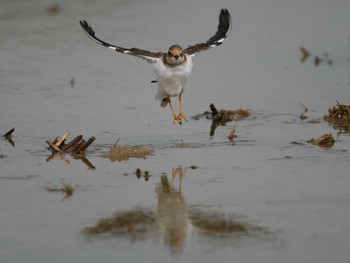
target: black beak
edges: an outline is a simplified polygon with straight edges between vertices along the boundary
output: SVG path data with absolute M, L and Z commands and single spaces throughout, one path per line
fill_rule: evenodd
M 174 56 L 177 61 L 179 59 L 179 55 L 176 55 Z

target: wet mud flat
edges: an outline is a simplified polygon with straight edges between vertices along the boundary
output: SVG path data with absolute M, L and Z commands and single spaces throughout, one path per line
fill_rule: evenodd
M 0 262 L 218 262 L 338 262 L 348 262 L 350 237 L 349 224 L 349 148 L 349 88 L 348 1 L 337 0 L 331 5 L 312 0 L 289 3 L 267 0 L 260 2 L 213 3 L 209 1 L 159 2 L 74 1 L 58 3 L 4 0 L 0 13 L 0 59 Z M 227 8 L 232 14 L 234 26 L 228 39 L 218 48 L 197 56 L 194 60 L 195 65 L 183 97 L 183 107 L 189 122 L 173 126 L 170 109 L 161 109 L 154 99 L 155 87 L 150 81 L 155 77 L 149 65 L 96 46 L 87 39 L 80 27 L 78 20 L 85 19 L 99 27 L 99 34 L 114 43 L 157 51 L 175 43 L 185 46 L 206 39 L 208 31 L 215 29 L 218 8 Z
M 104 134 L 85 140 L 83 135 L 73 136 L 70 140 L 67 132 L 53 140 L 42 138 L 40 143 L 33 144 L 38 138 L 22 138 L 16 135 L 19 129 L 7 131 L 0 141 L 3 166 L 8 171 L 0 176 L 3 189 L 28 189 L 8 196 L 17 196 L 12 203 L 8 201 L 2 205 L 10 210 L 4 221 L 7 227 L 18 227 L 23 231 L 25 220 L 33 229 L 20 240 L 14 240 L 10 232 L 5 234 L 10 240 L 26 243 L 25 251 L 39 250 L 43 245 L 42 241 L 30 242 L 29 238 L 37 232 L 53 232 L 59 239 L 52 243 L 60 246 L 68 239 L 71 246 L 82 247 L 87 255 L 97 247 L 104 246 L 103 252 L 108 254 L 115 245 L 118 251 L 128 246 L 129 252 L 155 247 L 160 254 L 166 251 L 172 261 L 179 257 L 192 258 L 198 253 L 208 256 L 203 250 L 209 249 L 214 258 L 228 249 L 239 253 L 245 246 L 257 251 L 284 251 L 286 244 L 296 234 L 306 233 L 304 242 L 309 243 L 312 251 L 314 242 L 317 247 L 328 234 L 321 226 L 308 226 L 305 216 L 313 220 L 319 220 L 319 213 L 324 214 L 328 219 L 336 217 L 344 205 L 337 204 L 342 198 L 337 194 L 346 195 L 345 186 L 327 186 L 332 165 L 340 167 L 348 160 L 346 142 L 349 146 L 348 121 L 348 105 L 336 103 L 322 119 L 308 110 L 294 115 L 284 114 L 267 115 L 252 110 L 218 109 L 213 105 L 209 105 L 211 110 L 194 116 L 186 125 L 198 129 L 202 122 L 207 131 L 185 136 L 180 140 L 169 140 L 170 137 L 146 138 L 150 143 L 136 143 L 141 138 L 127 138 L 101 144 L 98 139 L 107 140 Z M 261 127 L 267 124 L 284 131 L 287 136 L 272 138 Z M 44 245 L 56 259 L 65 258 L 49 245 Z M 12 212 L 26 215 L 26 219 L 10 221 Z M 290 217 L 294 220 L 296 227 L 288 231 Z M 9 260 L 17 249 L 7 249 Z M 22 143 L 26 145 L 29 155 L 23 155 Z M 76 253 L 72 249 L 66 258 L 75 258 Z M 22 201 L 28 208 L 14 208 Z M 330 135 L 320 133 L 327 127 L 331 130 Z M 130 256 L 127 252 L 126 258 L 140 259 L 141 255 Z M 312 209 L 306 213 L 298 214 L 299 209 Z M 45 254 L 42 250 L 39 256 L 32 256 L 32 260 L 40 258 Z M 33 208 L 33 199 L 42 208 Z M 318 167 L 326 172 L 311 172 Z M 335 180 L 344 173 L 333 174 Z M 43 209 L 51 212 L 42 217 Z M 56 232 L 56 227 L 69 229 Z M 25 169 L 15 171 L 14 165 Z M 340 221 L 340 226 L 346 226 L 346 221 Z M 48 226 L 41 228 L 41 224 L 46 222 Z M 316 139 L 310 140 L 311 132 Z M 122 144 L 129 139 L 129 145 Z M 340 118 L 341 123 L 333 124 Z M 329 135 L 333 140 L 329 145 Z M 322 198 L 322 203 L 314 198 Z M 34 215 L 28 212 L 34 209 Z M 279 219 L 276 213 L 282 213 Z M 335 225 L 332 231 L 338 231 Z M 296 195 L 296 191 L 303 196 Z

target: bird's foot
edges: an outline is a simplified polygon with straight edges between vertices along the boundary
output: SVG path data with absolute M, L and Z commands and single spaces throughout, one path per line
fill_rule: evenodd
M 188 121 L 186 117 L 182 111 L 181 110 L 177 116 L 177 120 L 178 118 L 182 123 L 182 119 L 183 119 L 187 122 Z
M 181 112 L 177 115 L 174 111 L 173 116 L 173 121 L 174 125 L 176 120 L 181 126 L 182 124 L 182 120 L 185 120 L 186 122 L 188 121 L 186 117 L 182 111 L 179 111 Z
M 181 126 L 182 124 L 182 117 L 181 119 L 180 114 L 178 115 L 175 113 L 173 113 L 173 123 L 174 125 L 176 120 Z

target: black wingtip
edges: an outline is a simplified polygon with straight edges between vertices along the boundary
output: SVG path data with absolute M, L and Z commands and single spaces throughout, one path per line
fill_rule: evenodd
M 79 21 L 81 26 L 84 30 L 85 31 L 89 34 L 94 36 L 95 34 L 94 30 L 92 29 L 91 25 L 88 24 L 86 20 L 81 20 Z
M 220 15 L 219 18 L 219 29 L 221 29 L 223 33 L 224 31 L 226 36 L 230 33 L 231 30 L 232 20 L 231 16 L 228 10 L 229 9 L 221 9 Z
M 231 30 L 231 24 L 232 24 L 231 20 L 231 16 L 228 10 L 226 9 L 221 9 L 219 17 L 219 23 L 217 31 L 215 35 L 206 42 L 206 43 L 210 45 L 217 46 L 221 45 L 223 41 L 229 34 Z

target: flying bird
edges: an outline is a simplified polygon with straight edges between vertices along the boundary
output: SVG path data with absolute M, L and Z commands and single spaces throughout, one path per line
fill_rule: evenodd
M 110 44 L 96 37 L 95 33 L 91 26 L 84 20 L 80 21 L 80 24 L 84 31 L 92 40 L 101 45 L 121 53 L 130 55 L 144 59 L 153 65 L 157 80 L 151 82 L 156 82 L 158 86 L 155 98 L 161 102 L 161 106 L 166 107 L 169 103 L 173 117 L 173 122 L 177 121 L 181 125 L 183 120 L 187 120 L 182 108 L 182 95 L 185 89 L 186 81 L 191 71 L 193 65 L 192 61 L 192 57 L 201 52 L 213 47 L 220 46 L 230 32 L 231 28 L 231 17 L 229 11 L 226 9 L 222 9 L 219 16 L 219 24 L 215 35 L 205 42 L 196 44 L 188 47 L 184 49 L 177 44 L 170 46 L 167 52 L 152 52 L 137 48 L 124 48 L 116 45 Z M 171 102 L 171 97 L 178 97 L 179 105 L 179 113 L 177 114 L 174 109 Z

